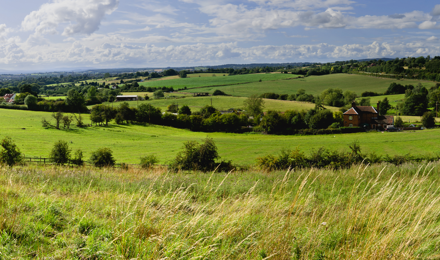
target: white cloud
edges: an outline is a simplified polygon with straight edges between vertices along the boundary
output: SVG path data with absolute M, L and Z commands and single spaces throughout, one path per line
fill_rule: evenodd
M 438 39 L 438 38 L 434 36 L 432 36 L 428 38 L 427 41 L 431 41 L 431 42 L 439 40 Z
M 90 34 L 98 30 L 101 23 L 105 16 L 110 14 L 116 10 L 120 0 L 54 0 L 54 2 L 43 4 L 38 11 L 34 11 L 27 15 L 22 23 L 22 29 L 26 31 L 34 31 L 41 34 L 58 34 L 58 27 L 63 28 L 63 35 L 68 36 L 75 34 Z
M 436 5 L 433 10 L 432 13 L 434 16 L 440 16 L 440 5 Z
M 425 29 L 423 30 L 430 29 L 434 29 L 438 28 L 437 23 L 433 21 L 426 21 L 424 22 L 419 25 L 419 29 Z
M 158 13 L 173 15 L 176 15 L 178 11 L 179 10 L 175 8 L 170 5 L 166 5 L 166 6 L 161 3 L 155 3 L 149 2 L 151 3 L 143 3 L 135 6 L 151 12 Z
M 349 6 L 356 2 L 349 0 L 292 0 L 248 0 L 257 3 L 261 5 L 267 5 L 275 7 L 292 8 L 297 10 L 301 10 L 320 9 L 325 8 L 334 7 L 334 9 L 343 10 L 350 10 L 353 8 Z

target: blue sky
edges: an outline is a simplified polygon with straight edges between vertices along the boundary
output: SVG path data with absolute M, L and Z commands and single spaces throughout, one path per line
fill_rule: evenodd
M 381 57 L 434 56 L 440 55 L 440 5 L 438 1 L 344 0 L 159 0 L 150 1 L 130 0 L 18 0 L 5 2 L 0 10 L 0 70 L 51 70 L 71 68 L 85 68 L 151 67 L 211 65 L 234 63 L 287 62 L 315 61 L 320 62 Z

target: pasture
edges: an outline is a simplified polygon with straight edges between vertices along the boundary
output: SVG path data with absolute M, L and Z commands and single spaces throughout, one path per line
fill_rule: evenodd
M 336 88 L 341 89 L 344 91 L 350 90 L 356 93 L 360 96 L 364 91 L 372 91 L 381 93 L 385 92 L 391 83 L 398 82 L 405 85 L 410 84 L 416 85 L 420 82 L 423 86 L 430 87 L 436 84 L 432 82 L 413 80 L 406 80 L 386 79 L 367 76 L 347 74 L 330 74 L 332 75 L 312 76 L 304 78 L 284 80 L 265 81 L 246 84 L 192 89 L 184 90 L 187 92 L 207 92 L 212 93 L 217 89 L 221 90 L 229 95 L 247 97 L 256 94 L 258 95 L 269 92 L 273 92 L 279 94 L 296 94 L 299 89 L 305 89 L 307 94 L 319 95 L 325 90 L 331 88 Z
M 210 96 L 208 97 L 192 97 L 178 98 L 154 99 L 146 101 L 135 101 L 127 102 L 131 107 L 135 107 L 143 103 L 147 103 L 160 108 L 165 111 L 169 105 L 174 103 L 179 105 L 179 107 L 186 105 L 190 107 L 192 111 L 197 111 L 204 106 L 212 104 L 217 110 L 227 110 L 231 108 L 238 109 L 244 109 L 243 101 L 247 99 L 243 97 L 217 96 Z M 308 102 L 303 102 L 279 100 L 264 99 L 265 104 L 264 111 L 273 110 L 279 111 L 294 110 L 309 110 L 314 108 L 315 104 Z M 327 108 L 333 111 L 338 111 L 338 108 L 328 106 Z M 117 106 L 118 104 L 114 102 L 113 106 Z M 171 93 L 167 95 L 172 95 L 175 93 Z
M 211 76 L 207 76 L 203 77 L 201 75 L 195 74 L 191 77 L 185 78 L 172 78 L 170 79 L 164 78 L 160 80 L 148 81 L 139 83 L 139 85 L 147 87 L 173 87 L 175 90 L 185 88 L 183 87 L 192 88 L 208 86 L 231 85 L 241 84 L 245 83 L 254 82 L 258 82 L 259 80 L 272 82 L 278 80 L 293 78 L 297 77 L 297 75 L 290 74 L 272 73 L 267 73 L 265 74 L 251 74 L 241 75 L 227 76 L 227 74 L 220 74 L 222 76 L 217 76 L 218 74 L 214 74 L 216 76 L 212 76 L 213 74 L 206 74 Z M 200 91 L 194 90 L 194 92 L 209 92 L 207 91 Z
M 50 119 L 52 113 L 0 109 L 0 138 L 10 136 L 27 156 L 48 157 L 54 143 L 59 140 L 66 140 L 72 149 L 82 149 L 88 159 L 91 152 L 102 147 L 107 147 L 111 148 L 118 163 L 124 162 L 138 165 L 140 157 L 150 154 L 156 154 L 161 164 L 165 164 L 176 156 L 177 152 L 180 151 L 185 141 L 203 139 L 207 137 L 213 138 L 218 147 L 220 156 L 224 159 L 240 165 L 254 165 L 257 157 L 269 154 L 277 154 L 282 148 L 293 149 L 298 148 L 307 153 L 314 149 L 324 147 L 334 150 L 347 150 L 349 144 L 356 140 L 360 143 L 363 152 L 375 152 L 381 155 L 389 154 L 393 155 L 397 154 L 402 155 L 409 153 L 421 155 L 440 152 L 440 129 L 418 131 L 387 133 L 386 132 L 309 136 L 285 136 L 281 135 L 241 134 L 193 132 L 186 130 L 160 126 L 122 125 L 112 124 L 108 127 L 90 127 L 82 129 L 75 127 L 69 130 L 43 129 L 41 122 L 42 118 Z M 84 115 L 85 123 L 90 123 L 88 116 Z

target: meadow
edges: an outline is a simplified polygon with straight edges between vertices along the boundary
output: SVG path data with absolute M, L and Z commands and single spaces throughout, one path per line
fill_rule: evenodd
M 404 155 L 409 153 L 417 155 L 433 154 L 439 152 L 440 129 L 434 129 L 419 131 L 410 131 L 389 133 L 383 132 L 332 135 L 300 136 L 266 135 L 254 133 L 242 134 L 193 132 L 188 130 L 154 125 L 149 126 L 133 125 L 118 125 L 111 123 L 109 127 L 94 127 L 80 128 L 74 127 L 70 130 L 44 129 L 41 123 L 42 118 L 51 119 L 51 113 L 0 109 L 0 138 L 10 136 L 27 157 L 48 157 L 55 142 L 59 140 L 65 140 L 73 150 L 80 148 L 84 151 L 85 159 L 89 158 L 91 153 L 99 148 L 106 147 L 111 148 L 118 163 L 140 164 L 140 157 L 151 154 L 156 154 L 161 164 L 166 164 L 173 159 L 182 148 L 185 141 L 195 140 L 200 141 L 207 137 L 213 138 L 218 148 L 219 155 L 225 160 L 230 160 L 237 165 L 255 165 L 256 158 L 269 154 L 278 154 L 282 148 L 291 149 L 298 148 L 307 153 L 322 146 L 332 150 L 348 150 L 348 145 L 358 140 L 363 152 L 369 153 L 374 152 L 380 155 Z M 88 116 L 84 115 L 84 122 L 90 124 Z
M 251 74 L 241 75 L 227 76 L 227 74 L 220 74 L 223 76 L 217 76 L 217 74 L 211 75 L 211 77 L 202 77 L 196 74 L 191 77 L 187 78 L 170 78 L 172 79 L 165 78 L 158 80 L 147 81 L 139 83 L 139 85 L 147 87 L 173 87 L 175 90 L 184 88 L 185 87 L 190 88 L 194 88 L 208 86 L 231 85 L 241 84 L 245 83 L 254 82 L 258 82 L 259 80 L 272 82 L 278 80 L 293 78 L 297 77 L 298 75 L 289 74 L 273 73 L 266 73 L 264 74 Z M 194 92 L 209 92 L 207 91 L 200 91 L 194 90 Z
M 227 110 L 231 108 L 238 109 L 244 109 L 243 102 L 247 99 L 243 97 L 215 96 L 210 96 L 208 97 L 194 97 L 176 98 L 177 99 L 170 98 L 135 102 L 137 101 L 126 102 L 132 107 L 136 107 L 142 103 L 149 104 L 162 109 L 162 111 L 166 111 L 168 106 L 174 103 L 179 105 L 179 107 L 185 105 L 189 106 L 192 111 L 198 111 L 204 106 L 212 104 L 217 110 Z M 315 107 L 315 103 L 280 100 L 264 99 L 265 104 L 264 111 L 271 110 L 283 111 L 290 110 L 309 110 Z M 328 106 L 327 108 L 333 111 L 338 111 L 338 108 Z M 116 106 L 119 104 L 115 103 L 112 105 Z M 170 93 L 169 95 L 173 95 L 175 93 Z
M 357 166 L 344 170 L 297 169 L 290 172 L 266 172 L 255 171 L 231 173 L 183 173 L 171 174 L 165 170 L 73 168 L 63 167 L 0 167 L 0 249 L 1 259 L 251 259 L 438 259 L 440 255 L 440 193 L 437 182 L 440 176 L 439 164 L 406 164 L 399 167 L 387 165 Z
M 236 96 L 247 97 L 255 94 L 259 95 L 264 93 L 271 92 L 279 94 L 296 94 L 299 89 L 305 89 L 307 94 L 319 95 L 325 90 L 331 88 L 336 88 L 341 89 L 344 91 L 349 90 L 355 92 L 360 96 L 364 91 L 372 91 L 381 93 L 385 92 L 391 83 L 396 82 L 405 85 L 409 84 L 416 85 L 420 82 L 423 86 L 430 87 L 436 84 L 432 82 L 413 80 L 402 80 L 378 78 L 374 77 L 348 74 L 330 74 L 332 75 L 312 76 L 296 79 L 268 81 L 256 82 L 246 84 L 215 87 L 209 87 L 185 90 L 185 92 L 207 92 L 212 93 L 217 89 L 221 90 L 229 95 Z M 291 75 L 289 74 L 279 74 L 282 75 Z

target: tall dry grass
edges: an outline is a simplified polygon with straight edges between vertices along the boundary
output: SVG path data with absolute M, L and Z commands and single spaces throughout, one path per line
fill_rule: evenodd
M 440 257 L 440 199 L 437 181 L 439 175 L 438 164 L 422 165 L 407 164 L 399 167 L 382 165 L 374 166 L 359 166 L 340 171 L 311 169 L 269 173 L 254 172 L 219 174 L 188 173 L 172 174 L 163 169 L 147 171 L 139 169 L 120 170 L 110 169 L 78 169 L 51 167 L 0 168 L 0 258 L 36 258 L 50 257 L 57 259 L 79 258 L 84 259 L 110 258 L 167 259 L 434 259 Z

